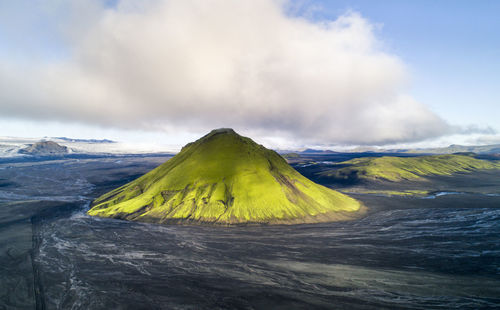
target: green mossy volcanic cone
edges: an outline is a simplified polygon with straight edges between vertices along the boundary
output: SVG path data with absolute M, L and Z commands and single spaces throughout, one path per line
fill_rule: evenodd
M 188 144 L 173 158 L 139 178 L 96 199 L 88 213 L 89 215 L 158 223 L 181 223 L 185 222 L 223 224 L 264 223 L 308 223 L 341 220 L 358 217 L 364 208 L 358 201 L 338 192 L 314 183 L 297 172 L 277 153 L 257 144 L 250 139 L 239 135 L 231 129 L 217 129 L 193 143 Z

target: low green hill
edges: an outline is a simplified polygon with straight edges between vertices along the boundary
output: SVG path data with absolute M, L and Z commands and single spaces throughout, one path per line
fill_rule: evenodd
M 429 155 L 431 156 L 409 157 L 395 157 L 387 156 L 375 158 L 371 157 L 353 159 L 338 164 L 339 168 L 329 170 L 319 173 L 325 177 L 330 177 L 338 179 L 350 179 L 354 178 L 369 179 L 383 179 L 391 181 L 408 180 L 418 179 L 430 175 L 450 175 L 454 173 L 485 169 L 500 169 L 500 163 L 491 161 L 477 159 L 466 155 Z
M 212 132 L 193 143 L 187 144 L 175 157 L 134 181 L 103 195 L 94 201 L 88 215 L 161 223 L 184 222 L 194 222 L 224 224 L 251 223 L 304 223 L 340 220 L 358 216 L 363 208 L 358 201 L 343 194 L 314 183 L 294 170 L 280 155 L 257 144 L 250 139 L 239 135 L 231 129 L 219 129 Z

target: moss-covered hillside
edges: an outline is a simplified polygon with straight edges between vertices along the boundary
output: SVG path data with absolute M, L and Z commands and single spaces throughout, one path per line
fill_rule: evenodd
M 454 173 L 485 169 L 500 169 L 500 163 L 486 160 L 481 160 L 470 156 L 462 155 L 430 155 L 432 156 L 409 157 L 408 158 L 387 156 L 375 158 L 357 158 L 337 164 L 340 168 L 328 170 L 321 173 L 322 176 L 340 179 L 358 178 L 365 179 L 383 179 L 391 181 L 408 180 L 418 179 L 424 176 L 431 175 L 450 175 Z
M 182 222 L 193 222 L 223 224 L 252 223 L 299 223 L 320 222 L 347 219 L 358 215 L 363 208 L 359 202 L 343 194 L 314 183 L 291 168 L 280 155 L 257 144 L 250 139 L 239 135 L 231 129 L 217 129 L 196 141 L 185 146 L 179 154 L 155 169 L 134 181 L 103 195 L 94 201 L 88 214 L 96 216 L 117 218 L 131 220 L 163 223 Z

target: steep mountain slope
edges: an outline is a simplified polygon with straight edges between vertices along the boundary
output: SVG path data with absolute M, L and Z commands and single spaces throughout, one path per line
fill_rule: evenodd
M 477 159 L 473 157 L 464 155 L 429 155 L 431 156 L 409 157 L 408 158 L 387 156 L 375 158 L 371 157 L 363 158 L 358 158 L 339 163 L 338 164 L 340 168 L 328 170 L 320 173 L 323 177 L 330 177 L 338 179 L 360 178 L 363 179 L 384 179 L 390 181 L 408 180 L 417 179 L 427 175 L 449 175 L 453 173 L 473 171 L 473 170 L 500 169 L 500 163 L 492 161 Z
M 250 139 L 239 135 L 231 129 L 219 129 L 184 147 L 179 154 L 155 169 L 134 181 L 110 192 L 95 200 L 88 214 L 97 216 L 162 223 L 177 222 L 195 222 L 225 224 L 250 223 L 301 223 L 320 222 L 346 219 L 358 216 L 364 209 L 358 201 L 345 195 L 312 182 L 290 167 L 280 155 L 257 144 Z

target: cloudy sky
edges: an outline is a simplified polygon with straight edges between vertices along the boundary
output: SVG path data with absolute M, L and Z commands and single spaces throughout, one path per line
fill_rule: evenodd
M 0 136 L 67 136 L 79 138 L 108 138 L 124 141 L 181 145 L 214 128 L 229 127 L 274 147 L 312 146 L 335 147 L 350 145 L 429 145 L 457 143 L 499 143 L 500 87 L 500 40 L 499 1 L 376 1 L 175 0 L 72 0 L 9 0 L 0 2 Z

